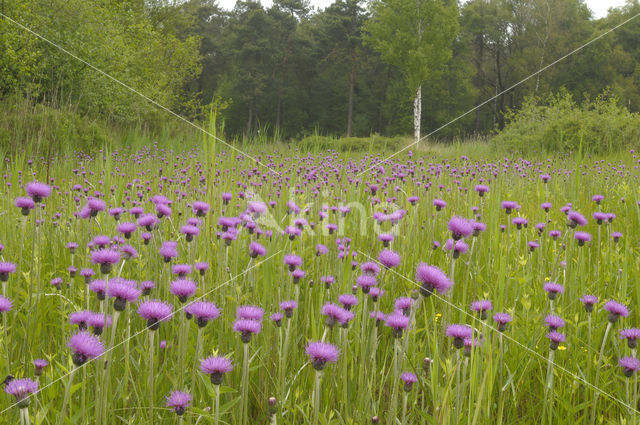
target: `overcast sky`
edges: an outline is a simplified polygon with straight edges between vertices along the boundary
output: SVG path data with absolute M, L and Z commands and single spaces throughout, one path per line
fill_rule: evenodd
M 590 9 L 594 12 L 594 16 L 598 18 L 606 16 L 608 8 L 622 6 L 625 2 L 625 0 L 586 0 L 586 3 Z M 311 3 L 314 7 L 322 9 L 333 3 L 334 0 L 311 0 Z M 232 9 L 235 4 L 235 0 L 218 0 L 218 3 L 223 7 L 227 9 Z M 260 0 L 262 4 L 268 7 L 272 5 L 272 0 Z

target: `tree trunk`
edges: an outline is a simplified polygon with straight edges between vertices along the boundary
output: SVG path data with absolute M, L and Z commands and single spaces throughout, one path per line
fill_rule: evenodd
M 348 113 L 347 124 L 347 137 L 351 137 L 352 133 L 352 125 L 353 113 L 354 97 L 355 75 L 355 60 L 352 56 L 351 67 L 350 79 L 349 86 Z
M 246 139 L 249 140 L 251 136 L 252 124 L 253 115 L 253 111 L 252 107 L 249 107 L 249 114 L 248 118 L 246 131 L 245 136 Z
M 421 123 L 421 86 L 419 86 L 417 90 L 416 95 L 414 99 L 414 135 L 416 145 L 420 141 Z

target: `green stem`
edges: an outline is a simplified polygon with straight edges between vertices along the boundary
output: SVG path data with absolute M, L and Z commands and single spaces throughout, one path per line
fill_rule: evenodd
M 154 419 L 153 409 L 154 407 L 154 352 L 154 335 L 155 331 L 149 329 L 149 354 L 150 362 L 149 371 L 150 369 L 149 378 L 149 399 L 150 407 L 149 411 L 150 417 L 150 424 L 153 425 Z
M 320 399 L 320 384 L 322 375 L 322 371 L 316 371 L 314 390 L 313 399 L 312 397 L 313 403 L 313 407 L 312 424 L 318 424 L 319 415 Z
M 74 367 L 71 372 L 69 376 L 69 380 L 65 389 L 65 393 L 62 407 L 60 411 L 60 415 L 58 417 L 57 424 L 61 424 L 63 422 L 66 415 L 66 408 L 69 402 L 70 392 L 73 380 L 77 369 Z M 71 414 L 69 414 L 69 418 L 71 422 Z M 28 414 L 27 417 L 28 422 Z M 25 410 L 27 409 L 22 409 Z
M 390 414 L 387 421 L 388 425 L 392 425 L 395 423 L 397 414 L 396 415 L 397 408 L 396 404 L 397 400 L 398 374 L 398 360 L 400 348 L 400 343 L 398 338 L 394 338 L 394 348 L 393 367 L 392 390 L 392 394 L 390 404 Z
M 243 359 L 242 382 L 242 425 L 247 425 L 248 421 L 248 389 L 249 355 L 249 347 L 248 343 L 244 343 L 243 346 L 244 354 Z
M 593 383 L 594 388 L 594 392 L 591 409 L 591 419 L 590 423 L 595 425 L 595 420 L 597 400 L 599 393 L 597 387 L 598 387 L 598 383 L 601 364 L 608 335 L 612 327 L 612 323 L 613 322 L 609 321 L 606 328 L 605 333 L 603 338 L 596 368 L 596 374 L 595 379 Z
M 220 385 L 215 385 L 214 388 L 215 392 L 214 411 L 215 412 L 214 417 L 214 421 L 215 425 L 219 425 L 219 418 L 220 412 L 219 408 L 220 392 Z

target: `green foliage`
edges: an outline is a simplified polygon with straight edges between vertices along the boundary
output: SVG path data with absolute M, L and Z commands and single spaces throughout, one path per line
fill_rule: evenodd
M 335 150 L 339 152 L 351 153 L 374 151 L 378 152 L 383 151 L 396 151 L 407 145 L 411 140 L 405 137 L 386 137 L 378 135 L 373 135 L 367 138 L 361 137 L 349 137 L 335 138 L 327 136 L 313 135 L 304 138 L 294 145 L 304 151 L 308 151 L 317 152 L 329 150 Z
M 608 153 L 618 151 L 631 146 L 637 146 L 640 141 L 640 115 L 629 111 L 620 105 L 615 97 L 606 92 L 592 101 L 585 101 L 579 106 L 568 92 L 562 91 L 557 94 L 548 96 L 543 99 L 528 98 L 521 109 L 509 111 L 506 116 L 507 126 L 492 139 L 493 146 L 499 149 L 523 152 L 550 152 L 554 151 L 569 152 Z
M 45 3 L 30 0 L 23 2 L 9 2 L 5 13 L 12 18 L 146 96 L 169 108 L 181 107 L 183 85 L 199 74 L 198 36 L 191 36 L 181 40 L 171 33 L 154 26 L 140 3 L 103 1 L 91 2 L 76 0 L 54 0 Z M 52 105 L 71 104 L 81 113 L 87 113 L 121 123 L 135 123 L 143 120 L 161 123 L 157 107 L 78 60 L 34 36 L 7 20 L 0 20 L 0 44 L 9 54 L 0 55 L 0 71 L 8 76 L 0 81 L 0 95 L 23 94 Z
M 410 92 L 414 93 L 433 73 L 441 70 L 442 65 L 450 59 L 451 55 L 450 45 L 458 30 L 458 10 L 456 2 L 447 2 L 440 0 L 376 0 L 372 5 L 373 16 L 365 24 L 365 39 L 381 56 L 384 61 L 399 68 L 403 74 Z

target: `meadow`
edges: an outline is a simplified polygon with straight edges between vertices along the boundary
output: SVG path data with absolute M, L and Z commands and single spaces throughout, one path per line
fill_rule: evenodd
M 433 424 L 628 424 L 639 423 L 636 342 L 640 335 L 637 311 L 640 303 L 638 156 L 632 151 L 600 158 L 578 155 L 492 156 L 463 146 L 443 151 L 404 151 L 392 158 L 373 152 L 357 154 L 254 146 L 246 155 L 226 148 L 173 150 L 150 144 L 142 149 L 44 155 L 13 154 L 3 160 L 0 235 L 0 339 L 0 368 L 4 381 L 0 420 L 4 424 Z

